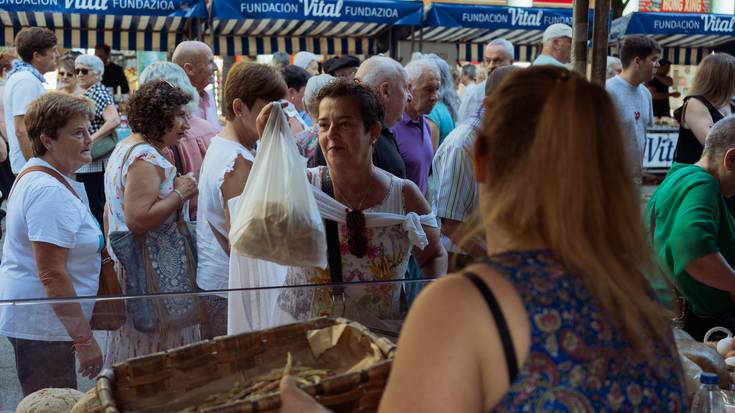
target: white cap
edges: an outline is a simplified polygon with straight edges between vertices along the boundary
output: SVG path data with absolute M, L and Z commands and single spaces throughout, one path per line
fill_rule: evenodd
M 562 23 L 557 23 L 550 26 L 544 31 L 543 38 L 543 42 L 545 43 L 556 38 L 567 37 L 571 39 L 573 36 L 573 31 L 572 27 Z

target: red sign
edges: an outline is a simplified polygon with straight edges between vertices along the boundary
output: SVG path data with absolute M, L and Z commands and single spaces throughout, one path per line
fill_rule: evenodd
M 711 8 L 711 0 L 641 0 L 639 6 L 639 11 L 646 12 L 659 12 L 708 13 Z
M 534 0 L 533 5 L 536 6 L 572 6 L 573 2 L 573 0 Z

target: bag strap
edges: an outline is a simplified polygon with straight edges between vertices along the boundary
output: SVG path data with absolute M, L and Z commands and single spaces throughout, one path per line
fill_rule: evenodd
M 519 372 L 517 357 L 513 344 L 511 333 L 504 315 L 493 293 L 482 279 L 476 274 L 472 272 L 464 272 L 463 276 L 472 282 L 482 295 L 487 304 L 492 315 L 499 333 L 504 352 L 509 379 L 509 383 L 512 385 Z
M 22 177 L 31 172 L 42 172 L 47 174 L 55 178 L 67 188 L 75 197 L 81 201 L 81 198 L 64 177 L 57 171 L 51 168 L 43 166 L 32 166 L 25 169 L 17 176 L 9 194 L 8 199 L 11 196 L 17 184 Z
M 174 158 L 174 164 L 179 175 L 184 175 L 184 172 L 183 163 L 180 151 L 178 147 L 178 145 L 172 145 L 168 148 L 170 148 L 173 154 Z
M 139 146 L 147 144 L 146 142 L 138 142 L 131 146 L 126 152 L 121 163 L 121 168 L 124 168 L 125 163 L 126 163 L 130 156 L 134 148 L 135 148 Z M 121 196 L 124 200 L 125 185 L 121 185 Z M 122 175 L 120 179 L 122 183 Z
M 338 224 L 335 220 L 324 219 L 327 241 L 328 259 L 328 263 L 330 271 L 331 283 L 343 283 L 342 266 L 342 261 L 338 233 Z M 324 167 L 321 185 L 322 191 L 334 199 L 334 190 L 332 181 L 327 167 Z

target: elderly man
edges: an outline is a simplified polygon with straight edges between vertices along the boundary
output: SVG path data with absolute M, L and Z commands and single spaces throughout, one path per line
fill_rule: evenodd
M 533 63 L 535 65 L 552 65 L 567 68 L 567 64 L 571 63 L 571 52 L 573 29 L 569 26 L 562 23 L 551 24 L 544 32 L 543 37 L 543 46 L 541 54 L 537 57 Z
M 199 110 L 194 115 L 206 120 L 218 131 L 222 129 L 217 112 L 215 100 L 211 94 L 206 88 L 214 82 L 214 76 L 217 68 L 214 62 L 214 56 L 212 51 L 209 46 L 202 42 L 196 41 L 183 41 L 176 48 L 172 57 L 172 61 L 183 68 L 189 78 L 192 85 L 197 89 L 200 98 L 199 103 Z
M 643 84 L 652 79 L 658 67 L 658 61 L 660 53 L 660 47 L 656 41 L 646 36 L 630 36 L 625 39 L 620 52 L 623 69 L 621 74 L 606 81 L 606 89 L 615 104 L 619 121 L 622 128 L 623 136 L 630 151 L 631 155 L 634 179 L 638 183 L 641 179 L 641 168 L 647 128 L 652 125 L 654 119 L 651 93 Z
M 617 57 L 613 56 L 608 56 L 607 58 L 606 75 L 606 79 L 610 79 L 622 73 L 623 67 L 622 69 L 622 64 L 621 60 Z
M 425 196 L 428 190 L 428 180 L 431 163 L 434 154 L 430 127 L 426 117 L 432 110 L 439 98 L 438 93 L 441 81 L 439 67 L 430 59 L 412 60 L 405 68 L 408 75 L 408 90 L 412 96 L 401 119 L 397 122 L 393 129 L 401 156 L 405 163 L 406 167 L 407 178 L 414 182 Z
M 436 193 L 432 200 L 432 208 L 435 214 L 441 221 L 442 243 L 449 254 L 450 271 L 457 271 L 476 259 L 485 255 L 486 251 L 483 239 L 475 238 L 467 242 L 468 229 L 473 227 L 462 224 L 471 219 L 472 214 L 479 206 L 479 190 L 475 179 L 472 153 L 481 124 L 483 111 L 481 110 L 457 126 L 447 137 L 436 152 L 433 161 L 433 171 Z M 484 96 L 489 96 L 505 77 L 517 70 L 522 70 L 517 66 L 510 65 L 494 70 L 487 79 Z
M 381 133 L 373 148 L 373 164 L 378 167 L 402 179 L 406 179 L 406 167 L 401 155 L 393 133 L 389 128 L 393 127 L 402 117 L 409 98 L 407 73 L 405 69 L 396 61 L 388 57 L 380 56 L 373 56 L 362 63 L 358 69 L 355 78 L 374 89 L 378 93 L 384 108 L 384 118 Z M 327 165 L 319 146 L 314 156 L 316 165 Z
M 489 76 L 496 68 L 514 64 L 515 52 L 513 45 L 507 39 L 499 38 L 491 41 L 485 48 L 483 64 Z M 485 82 L 474 85 L 469 85 L 465 90 L 463 94 L 459 110 L 459 121 L 467 119 L 475 114 L 482 106 L 484 98 Z
M 685 300 L 685 307 L 683 324 L 684 330 L 700 341 L 708 329 L 717 326 L 723 326 L 731 330 L 735 327 L 735 226 L 735 221 L 726 202 L 726 198 L 735 196 L 735 117 L 727 117 L 716 123 L 708 133 L 700 160 L 695 165 L 674 163 L 664 180 L 649 200 L 646 222 L 650 220 L 654 251 L 659 265 Z M 669 290 L 665 284 L 652 282 L 658 291 Z

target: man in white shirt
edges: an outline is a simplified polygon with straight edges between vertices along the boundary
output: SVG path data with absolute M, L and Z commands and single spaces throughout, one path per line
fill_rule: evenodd
M 649 90 L 645 87 L 644 83 L 652 79 L 659 65 L 660 47 L 656 41 L 646 36 L 631 36 L 626 38 L 620 52 L 620 57 L 623 67 L 622 73 L 606 81 L 606 89 L 610 95 L 617 109 L 617 113 L 622 134 L 631 154 L 634 181 L 640 183 L 642 173 L 641 168 L 647 128 L 653 124 L 652 96 Z
M 502 37 L 491 41 L 485 48 L 483 64 L 489 76 L 496 68 L 514 64 L 515 51 L 512 43 Z M 464 121 L 476 113 L 482 106 L 485 95 L 485 82 L 474 85 L 469 85 L 465 90 L 462 97 L 459 112 L 459 121 Z
M 3 101 L 10 153 L 11 167 L 13 174 L 18 174 L 26 161 L 33 156 L 32 149 L 25 125 L 25 115 L 27 107 L 36 99 L 45 93 L 43 74 L 55 70 L 58 53 L 56 45 L 57 39 L 54 33 L 46 29 L 35 27 L 22 29 L 15 37 L 15 45 L 20 59 L 14 62 L 3 91 Z
M 172 56 L 172 62 L 182 67 L 188 76 L 191 83 L 197 90 L 199 94 L 199 110 L 194 115 L 208 121 L 217 131 L 222 130 L 217 111 L 215 99 L 210 92 L 205 89 L 210 85 L 214 83 L 214 77 L 217 70 L 212 50 L 207 44 L 197 41 L 183 41 L 176 48 Z
M 544 32 L 543 39 L 543 46 L 541 54 L 535 60 L 532 65 L 550 65 L 568 68 L 568 65 L 571 61 L 571 52 L 573 29 L 569 26 L 562 23 L 551 24 Z

